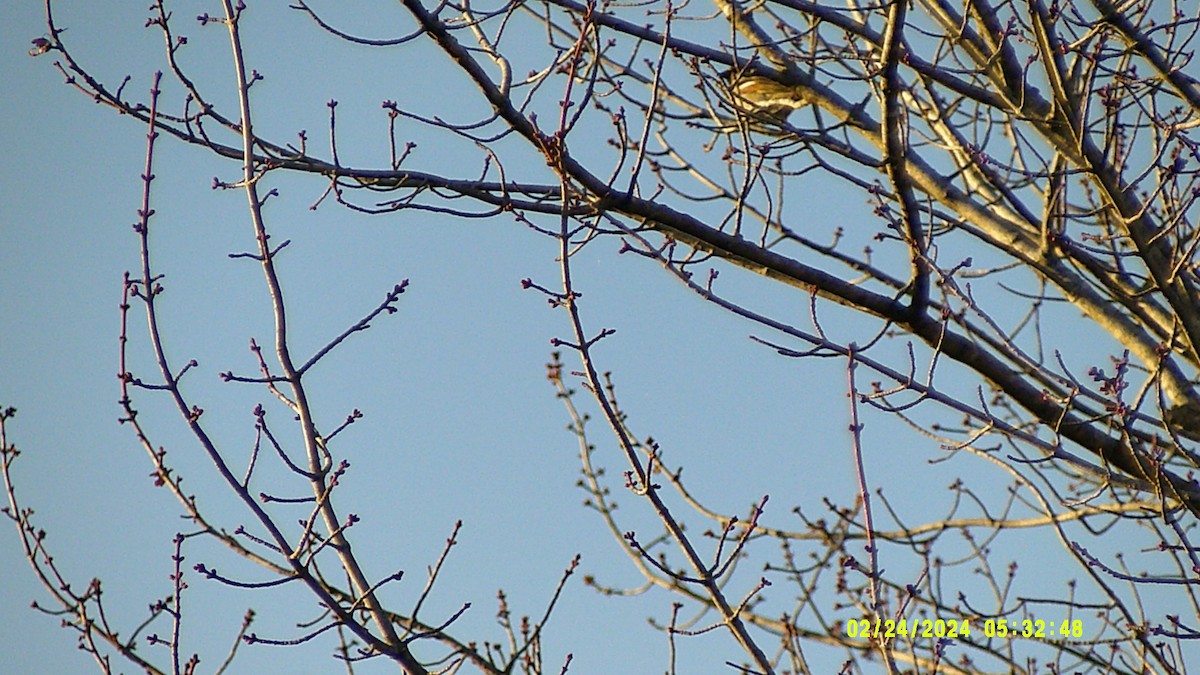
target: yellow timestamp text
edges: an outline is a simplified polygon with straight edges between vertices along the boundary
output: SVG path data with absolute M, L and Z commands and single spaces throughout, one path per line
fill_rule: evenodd
M 919 638 L 947 638 L 969 637 L 974 633 L 981 633 L 985 638 L 1045 640 L 1083 638 L 1083 622 L 1078 619 L 1055 622 L 1036 619 L 895 619 L 865 619 L 849 620 L 845 626 L 845 636 L 852 638 L 879 639 L 893 639 L 898 637 Z

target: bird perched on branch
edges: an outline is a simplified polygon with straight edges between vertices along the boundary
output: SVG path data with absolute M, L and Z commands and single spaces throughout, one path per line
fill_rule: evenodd
M 793 112 L 808 105 L 809 101 L 807 90 L 799 86 L 784 84 L 775 79 L 752 72 L 732 69 L 721 73 L 721 77 L 725 81 L 732 104 L 739 111 L 754 116 L 766 116 L 774 118 L 782 122 Z

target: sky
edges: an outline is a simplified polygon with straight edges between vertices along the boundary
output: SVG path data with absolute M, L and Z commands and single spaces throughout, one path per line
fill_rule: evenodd
M 321 198 L 323 180 L 273 174 L 268 219 L 277 241 L 292 240 L 280 263 L 298 352 L 309 355 L 377 305 L 396 282 L 410 281 L 396 315 L 378 319 L 316 367 L 309 382 L 322 427 L 331 428 L 356 407 L 366 415 L 342 436 L 351 468 L 339 508 L 364 518 L 352 531 L 369 572 L 379 577 L 404 568 L 406 579 L 384 593 L 399 608 L 409 607 L 458 519 L 464 526 L 424 615 L 431 621 L 473 604 L 457 625 L 470 640 L 503 639 L 494 621 L 497 589 L 504 589 L 515 615 L 539 616 L 571 557 L 582 554 L 582 572 L 569 582 L 542 646 L 550 671 L 571 652 L 574 673 L 664 671 L 666 639 L 646 627 L 647 616 L 665 622 L 673 598 L 653 591 L 633 600 L 601 596 L 579 581 L 584 573 L 609 586 L 635 587 L 641 582 L 594 514 L 582 505 L 576 444 L 544 371 L 555 337 L 570 338 L 567 317 L 520 283 L 526 277 L 552 288 L 558 279 L 557 243 L 509 219 L 462 221 L 432 212 L 362 217 Z M 169 494 L 154 486 L 144 451 L 118 417 L 118 340 L 122 274 L 138 266 L 138 242 L 131 229 L 140 201 L 146 129 L 65 86 L 52 55 L 30 59 L 28 42 L 46 32 L 37 3 L 6 3 L 0 11 L 0 194 L 0 405 L 17 407 L 8 438 L 23 452 L 12 468 L 22 505 L 32 507 L 62 570 L 78 590 L 100 576 L 114 621 L 130 630 L 153 600 L 168 593 L 174 534 L 190 530 Z M 779 523 L 796 503 L 816 512 L 824 495 L 849 505 L 857 492 L 849 451 L 843 362 L 784 359 L 747 338 L 762 332 L 700 300 L 653 265 L 603 242 L 587 248 L 574 262 L 588 326 L 618 330 L 597 350 L 640 437 L 654 436 L 715 508 L 738 514 L 769 492 Z M 184 384 L 235 466 L 243 466 L 254 439 L 252 409 L 267 401 L 275 428 L 287 429 L 287 416 L 255 386 L 220 382 L 218 372 L 256 373 L 249 340 L 269 345 L 272 327 L 260 269 L 230 255 L 254 247 L 242 192 L 213 190 L 213 179 L 237 180 L 238 165 L 164 138 L 157 147 L 151 243 L 166 289 L 162 309 L 169 354 L 175 363 L 200 362 Z M 355 166 L 385 166 L 383 98 L 469 118 L 480 111 L 478 98 L 430 50 L 377 50 L 339 45 L 296 13 L 252 6 L 246 24 L 250 64 L 267 77 L 254 91 L 260 133 L 287 142 L 305 128 L 314 147 L 327 147 L 327 101 L 338 100 L 340 155 Z M 30 601 L 47 602 L 9 532 L 0 530 L 0 655 L 0 672 L 87 672 L 91 666 L 58 619 L 29 609 Z M 161 61 L 161 36 L 143 28 L 143 4 L 65 2 L 55 7 L 76 55 L 109 83 L 129 74 L 128 91 L 144 93 Z M 294 638 L 296 621 L 316 618 L 315 604 L 302 592 L 238 593 L 190 575 L 184 647 L 213 667 L 223 658 L 246 607 L 257 609 L 259 635 Z M 142 391 L 135 402 L 158 444 L 221 526 L 233 529 L 250 517 L 230 496 L 164 399 Z M 940 456 L 936 443 L 867 417 L 871 476 L 897 478 L 910 463 Z M 220 105 L 231 103 L 223 32 L 181 21 L 190 40 L 186 64 Z M 326 649 L 244 648 L 235 671 L 329 672 Z M 723 634 L 691 638 L 681 652 L 680 672 L 702 672 L 741 655 Z M 344 27 L 384 38 L 403 32 L 398 6 L 379 2 L 345 18 Z M 804 316 L 808 299 L 731 275 L 727 287 L 766 306 Z M 456 145 L 419 145 L 413 161 L 427 171 L 462 171 L 472 157 Z M 189 540 L 185 557 L 255 581 L 263 575 L 199 540 Z M 131 322 L 134 374 L 153 379 L 141 314 Z M 598 460 L 620 474 L 618 452 L 597 418 L 592 425 Z M 631 530 L 654 531 L 644 510 L 613 481 Z M 960 464 L 925 467 L 924 479 L 940 490 L 965 469 Z M 892 494 L 898 506 L 920 505 L 925 496 L 909 488 Z M 857 331 L 855 320 L 825 309 L 837 331 Z M 845 207 L 833 200 L 811 207 L 814 219 Z M 168 83 L 164 97 L 177 103 L 180 89 Z
M 370 570 L 381 575 L 403 566 L 411 579 L 393 595 L 401 608 L 410 603 L 458 518 L 464 526 L 426 616 L 444 616 L 471 601 L 463 633 L 479 640 L 503 638 L 493 620 L 497 589 L 505 589 L 515 614 L 540 615 L 561 574 L 576 552 L 584 556 L 581 571 L 615 587 L 640 583 L 575 488 L 579 459 L 565 412 L 544 375 L 553 336 L 569 337 L 565 317 L 519 283 L 527 276 L 552 287 L 558 277 L 555 242 L 511 222 L 461 222 L 433 215 L 363 218 L 331 204 L 309 211 L 325 187 L 320 180 L 285 178 L 268 212 L 279 237 L 294 241 L 281 263 L 300 351 L 313 351 L 374 307 L 395 282 L 410 280 L 398 312 L 352 340 L 313 373 L 311 389 L 329 427 L 357 406 L 367 416 L 350 431 L 369 430 L 354 440 L 343 512 L 358 512 Z M 76 590 L 101 577 L 114 621 L 134 626 L 150 602 L 168 592 L 173 535 L 189 529 L 169 495 L 154 487 L 145 453 L 118 419 L 117 344 L 122 273 L 139 265 L 132 227 L 140 200 L 146 129 L 95 104 L 64 83 L 51 58 L 29 58 L 29 41 L 46 32 L 38 5 L 23 3 L 4 6 L 0 145 L 5 153 L 2 186 L 0 404 L 18 408 L 8 435 L 23 453 L 13 467 L 18 496 L 49 534 L 47 543 Z M 668 420 L 675 428 L 646 428 L 668 446 L 693 444 L 713 461 L 689 469 L 696 477 L 717 476 L 742 488 L 720 495 L 720 506 L 743 514 L 764 487 L 735 476 L 758 445 L 773 443 L 766 419 L 806 414 L 800 397 L 743 401 L 715 383 L 706 359 L 754 360 L 753 375 L 722 367 L 720 377 L 757 377 L 762 387 L 797 388 L 777 367 L 777 358 L 746 341 L 747 327 L 698 301 L 651 266 L 597 245 L 576 263 L 584 294 L 602 283 L 612 289 L 587 305 L 593 326 L 618 328 L 611 348 L 624 402 L 646 420 Z M 166 140 L 158 145 L 151 239 L 168 288 L 163 308 L 170 353 L 178 362 L 195 357 L 202 364 L 188 384 L 222 442 L 244 454 L 253 441 L 251 410 L 267 393 L 218 382 L 219 371 L 255 374 L 249 339 L 269 345 L 271 329 L 260 270 L 227 257 L 254 244 L 241 191 L 212 191 L 213 177 L 236 180 L 237 166 Z M 306 57 L 286 36 L 297 29 L 319 44 L 332 45 L 293 12 L 284 25 L 257 48 L 297 60 L 291 68 L 257 65 L 267 76 L 259 129 L 324 130 L 328 98 L 376 125 L 371 135 L 346 133 L 342 156 L 383 165 L 381 95 L 369 99 L 338 73 L 346 67 L 386 81 L 386 69 L 352 48 L 346 64 Z M 648 615 L 667 616 L 667 597 L 647 607 L 599 596 L 577 577 L 567 587 L 544 646 L 549 664 L 574 653 L 574 672 L 663 667 L 665 640 L 642 627 Z M 57 618 L 30 611 L 30 601 L 47 602 L 9 531 L 0 534 L 0 565 L 9 581 L 0 586 L 2 672 L 84 672 L 91 666 Z M 111 80 L 130 74 L 129 90 L 146 91 L 162 56 L 159 36 L 142 29 L 143 7 L 61 3 L 56 13 L 83 62 Z M 270 610 L 280 597 L 244 598 L 192 577 L 188 644 L 211 667 L 222 657 L 247 606 L 259 608 L 259 634 L 293 638 L 292 617 Z M 229 530 L 246 521 L 163 400 L 143 393 L 136 404 L 186 482 Z M 289 672 L 324 672 L 331 665 L 278 648 L 242 649 L 240 672 L 262 663 L 289 663 Z M 187 560 L 260 576 L 197 542 Z M 141 315 L 133 317 L 136 374 L 152 379 Z M 229 67 L 219 49 L 191 65 L 203 77 L 222 78 Z M 729 438 L 727 418 L 763 419 L 760 430 Z M 294 593 L 288 606 L 302 619 L 316 615 L 312 600 Z M 428 166 L 446 169 L 454 162 L 432 147 L 419 157 Z M 564 639 L 574 625 L 591 625 L 586 642 Z M 606 463 L 616 465 L 615 449 L 597 428 Z M 433 74 L 425 83 L 450 96 L 456 90 Z M 390 95 L 400 100 L 418 95 L 398 87 Z

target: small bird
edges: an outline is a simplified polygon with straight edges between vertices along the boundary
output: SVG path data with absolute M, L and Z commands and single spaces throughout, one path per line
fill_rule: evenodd
M 731 69 L 721 73 L 721 77 L 727 84 L 732 104 L 741 112 L 756 116 L 769 116 L 782 122 L 793 112 L 809 104 L 806 88 L 781 83 L 775 79 L 755 73 Z

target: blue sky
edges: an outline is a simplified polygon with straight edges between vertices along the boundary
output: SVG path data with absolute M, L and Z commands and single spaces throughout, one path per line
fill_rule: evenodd
M 329 202 L 310 210 L 325 188 L 320 178 L 272 175 L 281 194 L 266 210 L 275 238 L 294 242 L 279 260 L 300 353 L 309 354 L 374 307 L 395 282 L 410 280 L 397 312 L 338 349 L 309 379 L 322 428 L 332 428 L 355 407 L 367 415 L 341 437 L 352 465 L 340 509 L 364 517 L 352 531 L 369 572 L 379 576 L 404 568 L 409 576 L 384 594 L 398 608 L 408 608 L 457 519 L 465 524 L 425 616 L 447 616 L 465 602 L 474 604 L 458 630 L 467 640 L 503 639 L 493 620 L 497 588 L 505 589 L 515 614 L 539 616 L 563 569 L 577 552 L 583 555 L 582 571 L 613 587 L 641 583 L 577 490 L 578 461 L 566 414 L 543 375 L 552 337 L 569 338 L 566 317 L 519 283 L 525 277 L 553 287 L 558 277 L 556 242 L 505 218 L 466 222 L 431 213 L 363 217 Z M 148 603 L 168 592 L 172 536 L 188 529 L 171 497 L 153 485 L 147 460 L 129 430 L 118 424 L 117 341 L 122 272 L 137 267 L 137 242 L 130 228 L 140 197 L 146 133 L 141 124 L 97 106 L 63 83 L 51 56 L 28 58 L 28 41 L 44 32 L 39 6 L 9 3 L 1 10 L 0 185 L 0 405 L 18 407 L 8 438 L 24 452 L 14 467 L 19 495 L 50 535 L 48 545 L 78 589 L 94 575 L 104 579 L 114 622 L 134 626 Z M 588 325 L 618 329 L 598 350 L 640 437 L 653 436 L 714 508 L 742 514 L 766 492 L 777 524 L 796 527 L 787 514 L 796 503 L 816 514 L 823 495 L 849 505 L 857 494 L 849 454 L 844 362 L 785 360 L 746 338 L 764 333 L 706 304 L 644 259 L 618 254 L 616 241 L 591 245 L 574 262 Z M 259 268 L 227 256 L 254 246 L 242 192 L 212 190 L 213 177 L 236 180 L 238 166 L 166 139 L 157 148 L 152 247 L 167 288 L 163 310 L 171 358 L 201 362 L 185 385 L 230 457 L 244 457 L 253 440 L 251 409 L 270 395 L 252 386 L 220 383 L 217 372 L 256 373 L 248 340 L 269 344 L 272 324 Z M 267 77 L 255 90 L 260 133 L 285 142 L 307 128 L 311 147 L 327 147 L 327 100 L 338 99 L 342 160 L 357 166 L 386 165 L 384 98 L 470 117 L 481 110 L 478 99 L 430 49 L 382 51 L 340 46 L 295 13 L 254 7 L 247 18 L 251 65 Z M 568 586 L 542 648 L 549 665 L 575 654 L 573 672 L 663 672 L 667 641 L 644 625 L 648 615 L 665 622 L 673 598 L 655 591 L 635 600 L 601 597 L 575 578 Z M 58 620 L 28 610 L 30 600 L 46 601 L 8 531 L 0 531 L 0 624 L 4 672 L 83 672 L 90 667 Z M 130 74 L 129 92 L 145 92 L 161 59 L 160 36 L 142 28 L 143 4 L 64 3 L 57 13 L 78 56 L 110 82 Z M 315 617 L 313 601 L 302 592 L 235 593 L 191 575 L 185 647 L 218 664 L 247 606 L 259 611 L 259 634 L 294 638 L 292 622 Z M 868 414 L 869 475 L 897 489 L 889 494 L 901 508 L 943 508 L 943 486 L 981 463 L 969 458 L 933 467 L 923 463 L 941 455 L 935 443 Z M 231 530 L 249 518 L 223 487 L 165 400 L 144 391 L 136 403 L 174 466 L 218 521 Z M 188 66 L 221 106 L 230 103 L 223 31 L 181 22 L 191 41 Z M 328 648 L 300 649 L 246 648 L 237 671 L 329 672 Z M 732 295 L 795 317 L 807 315 L 807 296 L 734 274 L 720 277 Z M 679 672 L 714 672 L 710 664 L 741 659 L 734 645 L 720 633 L 685 641 Z M 414 164 L 423 169 L 472 176 L 474 159 L 463 147 L 420 138 Z M 620 494 L 618 452 L 597 419 L 592 434 L 631 529 L 655 531 L 633 497 Z M 347 27 L 391 37 L 405 28 L 397 5 L 382 3 L 345 18 Z M 261 581 L 255 570 L 198 541 L 184 552 L 188 560 Z M 134 319 L 135 374 L 152 378 L 141 315 Z M 807 209 L 813 220 L 867 207 L 828 199 Z M 858 321 L 827 307 L 823 315 L 841 335 L 857 334 Z M 922 490 L 900 479 L 919 463 Z M 286 429 L 286 415 L 274 407 L 272 423 Z M 1070 569 L 1042 570 L 1057 583 Z M 895 558 L 888 569 L 903 569 L 913 561 Z
M 356 426 L 344 510 L 365 516 L 355 530 L 377 575 L 402 566 L 410 575 L 392 597 L 401 608 L 413 598 L 457 518 L 466 522 L 427 617 L 473 602 L 462 632 L 472 639 L 501 639 L 493 621 L 496 589 L 505 588 L 515 613 L 539 615 L 563 568 L 577 551 L 584 556 L 582 571 L 614 586 L 640 583 L 574 488 L 579 468 L 565 413 L 544 376 L 552 336 L 569 337 L 564 317 L 519 283 L 526 276 L 552 286 L 558 277 L 555 242 L 510 221 L 460 222 L 432 215 L 363 218 L 330 204 L 313 213 L 307 208 L 324 190 L 320 180 L 280 177 L 282 196 L 267 209 L 278 238 L 294 240 L 281 264 L 300 350 L 313 350 L 371 309 L 398 280 L 411 280 L 397 313 L 356 337 L 313 374 L 316 401 L 329 427 L 356 406 L 367 416 Z M 147 460 L 130 432 L 118 424 L 117 343 L 121 274 L 137 265 L 137 242 L 130 229 L 140 197 L 146 133 L 142 125 L 98 107 L 64 84 L 50 57 L 28 58 L 28 41 L 44 32 L 39 7 L 6 5 L 2 30 L 6 96 L 0 97 L 0 147 L 4 149 L 0 284 L 5 343 L 0 352 L 0 402 L 19 408 L 9 436 L 23 452 L 14 468 L 19 498 L 34 509 L 61 567 L 81 589 L 92 576 L 103 577 L 114 620 L 133 626 L 149 603 L 169 590 L 171 537 L 186 526 L 169 495 L 153 487 Z M 765 490 L 750 478 L 760 448 L 777 442 L 767 420 L 784 416 L 803 420 L 812 408 L 774 355 L 746 341 L 747 327 L 693 297 L 651 265 L 597 245 L 575 263 L 591 325 L 619 329 L 599 353 L 612 357 L 625 405 L 653 424 L 639 433 L 658 437 L 671 454 L 698 453 L 709 460 L 688 462 L 692 479 L 718 478 L 729 486 L 716 505 L 741 513 Z M 242 193 L 211 190 L 213 176 L 236 179 L 237 166 L 166 140 L 158 146 L 152 242 L 168 288 L 164 309 L 170 353 L 179 362 L 195 356 L 202 366 L 188 384 L 223 442 L 243 453 L 253 440 L 251 409 L 267 393 L 217 381 L 220 370 L 254 374 L 248 339 L 270 343 L 270 318 L 258 268 L 226 257 L 253 244 Z M 575 578 L 567 588 L 544 648 L 551 664 L 574 652 L 576 672 L 663 667 L 666 641 L 643 627 L 646 616 L 667 617 L 668 597 L 648 605 L 600 597 Z M 345 133 L 342 156 L 383 165 L 381 86 L 367 96 L 339 76 L 339 68 L 384 68 L 350 48 L 351 63 L 324 62 L 314 69 L 253 64 L 267 75 L 259 129 L 309 129 L 313 144 L 323 145 L 327 99 L 339 98 L 339 112 L 371 120 L 375 133 Z M 31 599 L 46 600 L 21 558 L 11 531 L 0 535 L 2 640 L 6 672 L 79 672 L 90 667 L 58 620 L 28 610 Z M 141 29 L 142 8 L 63 4 L 57 13 L 85 64 L 111 79 L 130 73 L 129 91 L 146 91 L 160 55 L 157 36 Z M 259 608 L 262 635 L 294 636 L 277 597 L 242 598 L 192 577 L 188 645 L 212 665 L 222 656 L 247 605 Z M 245 520 L 164 401 L 143 394 L 137 404 L 191 488 L 231 529 Z M 288 663 L 290 672 L 323 672 L 331 665 L 282 649 L 247 650 L 242 665 Z M 755 378 L 760 389 L 795 392 L 777 399 L 743 398 L 713 378 Z M 254 572 L 198 544 L 187 558 L 257 578 Z M 201 77 L 220 81 L 228 67 L 218 45 L 207 61 L 193 65 Z M 434 146 L 418 156 L 425 166 L 448 171 L 455 164 Z M 313 615 L 312 600 L 296 593 L 285 598 L 300 619 Z M 619 468 L 614 448 L 597 424 L 595 435 L 607 464 Z M 263 37 L 291 59 L 307 58 L 279 34 Z M 294 14 L 288 29 L 304 30 L 316 43 L 329 44 Z M 143 317 L 136 316 L 134 344 L 145 348 Z M 737 438 L 729 436 L 730 419 L 747 421 Z M 578 625 L 591 625 L 585 641 L 569 636 Z M 143 351 L 137 373 L 153 376 Z M 434 76 L 438 93 L 456 91 Z M 312 77 L 323 84 L 291 92 Z M 711 367 L 714 357 L 739 367 Z M 391 97 L 415 96 L 397 87 Z

